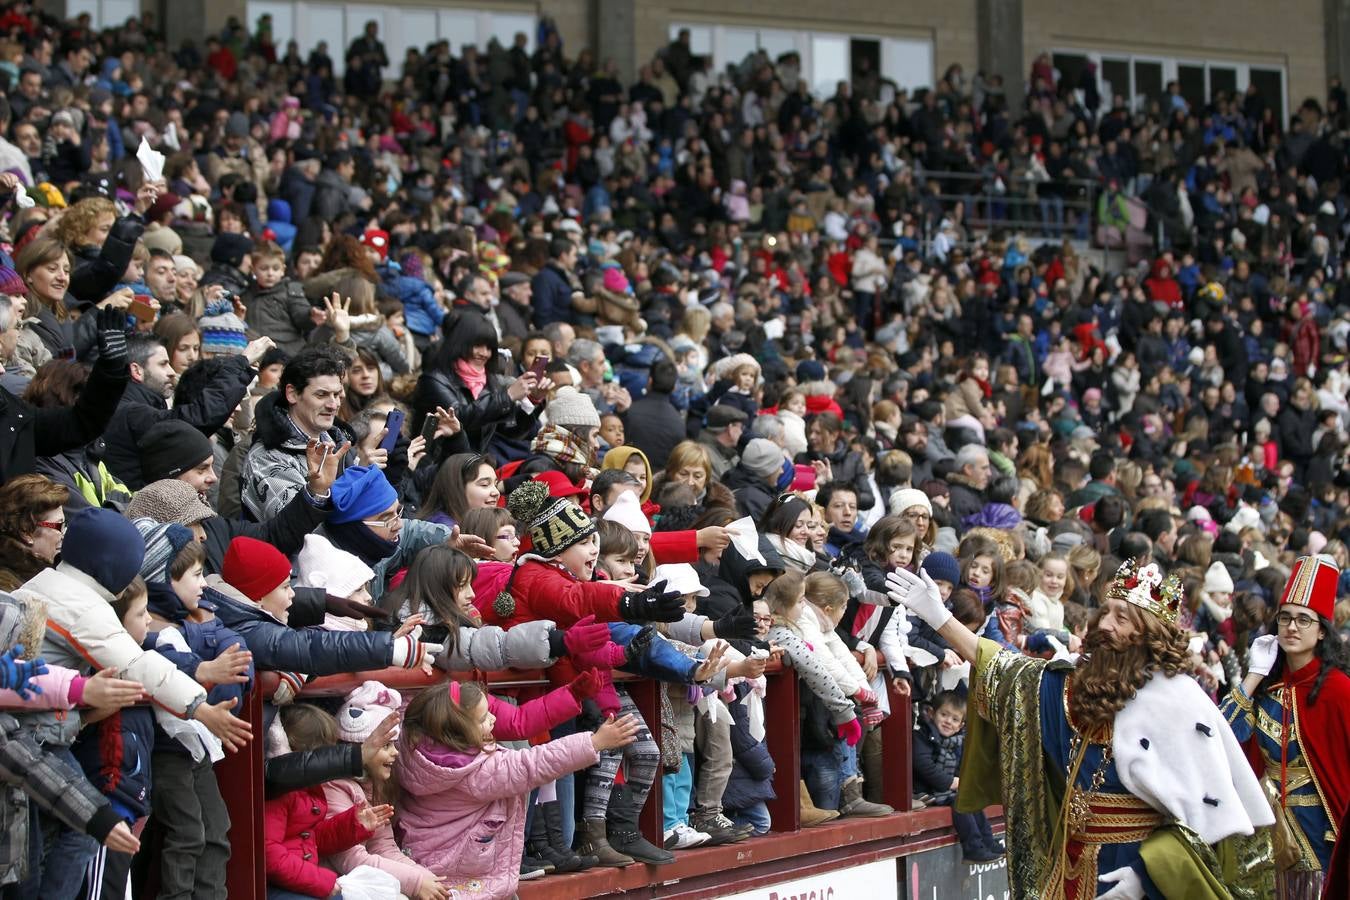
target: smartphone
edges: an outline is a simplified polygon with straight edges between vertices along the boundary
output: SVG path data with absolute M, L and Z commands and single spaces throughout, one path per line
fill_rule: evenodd
M 535 358 L 528 370 L 529 373 L 533 373 L 540 381 L 544 378 L 547 367 L 551 361 L 551 357 L 540 355 Z
M 389 412 L 386 422 L 387 434 L 379 445 L 380 449 L 392 452 L 400 435 L 405 416 L 402 410 L 394 409 Z
M 129 314 L 141 323 L 154 322 L 156 315 L 156 311 L 150 304 L 151 296 L 137 294 L 127 308 Z
M 435 414 L 430 414 L 425 418 L 423 427 L 420 434 L 429 446 L 435 438 L 435 434 L 439 427 L 439 419 Z

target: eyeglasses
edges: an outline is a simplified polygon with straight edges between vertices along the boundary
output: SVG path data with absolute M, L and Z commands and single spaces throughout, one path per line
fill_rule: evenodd
M 1299 631 L 1305 631 L 1317 624 L 1317 619 L 1311 616 L 1304 614 L 1300 614 L 1296 615 L 1283 612 L 1277 615 L 1276 620 L 1277 625 L 1281 630 L 1293 626 Z
M 392 528 L 393 525 L 402 518 L 404 507 L 400 504 L 395 510 L 378 519 L 368 520 L 362 520 L 362 524 L 372 528 Z
M 773 617 L 770 615 L 765 616 L 755 615 L 754 620 L 757 625 L 764 624 L 771 625 L 773 621 Z
M 62 533 L 65 533 L 67 526 L 67 521 L 63 519 L 59 521 L 39 521 L 35 523 L 39 527 L 48 529 Z

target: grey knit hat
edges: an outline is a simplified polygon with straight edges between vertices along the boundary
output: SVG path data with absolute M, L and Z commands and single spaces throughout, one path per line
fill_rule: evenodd
M 741 461 L 745 468 L 754 474 L 762 477 L 777 476 L 782 472 L 785 457 L 782 449 L 776 444 L 766 438 L 755 438 L 748 442 L 741 456 Z
M 546 409 L 546 417 L 550 424 L 564 426 L 586 426 L 598 428 L 601 424 L 598 412 L 590 397 L 569 386 L 559 387 Z
M 158 522 L 189 526 L 215 516 L 216 512 L 202 500 L 195 488 L 186 482 L 175 479 L 164 479 L 152 483 L 134 494 L 125 515 L 132 520 L 148 518 Z
M 145 542 L 145 555 L 142 561 L 140 573 L 147 584 L 165 583 L 170 581 L 170 567 L 180 551 L 195 540 L 193 534 L 184 526 L 172 523 L 162 524 L 150 518 L 139 518 L 133 522 Z

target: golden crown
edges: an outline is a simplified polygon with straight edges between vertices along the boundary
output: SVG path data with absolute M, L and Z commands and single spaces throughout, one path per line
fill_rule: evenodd
M 1180 579 L 1174 575 L 1164 578 L 1160 569 L 1154 562 L 1140 566 L 1138 560 L 1131 559 L 1121 563 L 1107 592 L 1107 599 L 1119 599 L 1151 612 L 1165 622 L 1176 625 L 1184 596 L 1184 591 Z

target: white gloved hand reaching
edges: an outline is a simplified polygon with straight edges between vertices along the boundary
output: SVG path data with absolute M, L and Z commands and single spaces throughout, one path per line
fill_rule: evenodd
M 888 573 L 886 578 L 887 594 L 896 605 L 903 606 L 935 630 L 939 629 L 953 616 L 945 606 L 937 586 L 925 571 L 918 575 L 900 569 Z
M 1268 676 L 1273 668 L 1278 655 L 1278 638 L 1274 635 L 1264 635 L 1256 639 L 1252 644 L 1248 652 L 1248 674 L 1259 675 L 1263 677 Z

